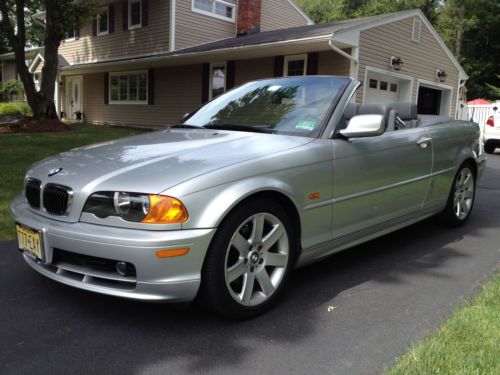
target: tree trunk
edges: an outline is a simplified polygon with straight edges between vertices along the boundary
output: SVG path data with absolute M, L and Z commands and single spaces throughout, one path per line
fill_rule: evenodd
M 58 119 L 58 114 L 53 100 L 44 96 L 41 92 L 37 92 L 33 101 L 30 105 L 32 109 L 34 118 L 39 120 L 48 119 Z
M 46 45 L 44 55 L 45 60 L 44 67 L 42 71 L 42 81 L 41 90 L 37 93 L 34 82 L 33 77 L 25 63 L 26 59 L 25 49 L 26 43 L 25 14 L 25 0 L 15 0 L 15 14 L 17 31 L 14 27 L 10 19 L 11 12 L 8 8 L 6 3 L 2 0 L 0 4 L 1 17 L 0 21 L 1 31 L 5 32 L 14 51 L 16 66 L 20 79 L 23 84 L 27 101 L 33 112 L 34 118 L 39 120 L 48 119 L 58 119 L 58 115 L 55 107 L 54 101 L 55 81 L 57 76 L 58 64 L 58 47 L 63 36 L 57 34 L 57 29 L 52 22 L 47 22 L 46 41 Z M 51 1 L 47 1 L 47 14 L 53 10 L 50 5 Z

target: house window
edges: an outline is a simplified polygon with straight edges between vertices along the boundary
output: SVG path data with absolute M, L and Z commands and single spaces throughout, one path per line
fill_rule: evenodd
M 224 93 L 226 89 L 226 64 L 212 64 L 210 72 L 211 72 L 210 79 L 210 100 Z
M 395 83 L 391 83 L 390 86 L 390 91 L 393 92 L 397 92 L 398 90 L 398 85 Z
M 378 81 L 374 79 L 370 79 L 369 82 L 369 88 L 376 89 L 378 84 Z
M 148 97 L 148 75 L 147 71 L 138 71 L 134 72 L 130 72 L 110 73 L 109 81 L 109 102 L 112 104 L 147 104 Z
M 140 0 L 129 0 L 129 8 L 128 12 L 129 18 L 129 29 L 137 28 L 142 26 L 142 1 Z
M 65 37 L 65 41 L 71 41 L 75 40 L 76 36 L 76 30 L 74 29 L 67 31 Z
M 307 69 L 307 55 L 295 55 L 285 56 L 284 65 L 284 71 L 283 76 L 299 76 L 306 75 Z
M 413 22 L 412 31 L 412 35 L 411 40 L 416 42 L 420 42 L 421 30 L 421 26 L 422 22 L 420 20 L 414 19 Z
M 235 21 L 235 5 L 221 0 L 192 0 L 192 11 L 210 16 L 221 19 L 233 22 Z
M 109 33 L 109 9 L 105 8 L 98 17 L 97 22 L 97 34 L 100 35 L 104 35 Z
M 40 90 L 41 78 L 41 74 L 39 73 L 35 73 L 33 74 L 33 78 L 35 86 L 35 87 L 37 91 Z
M 380 81 L 380 90 L 387 91 L 388 85 L 388 83 L 384 81 Z

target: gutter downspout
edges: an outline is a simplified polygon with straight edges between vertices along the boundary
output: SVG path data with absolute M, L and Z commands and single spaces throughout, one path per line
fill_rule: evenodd
M 353 46 L 351 48 L 351 54 L 349 54 L 344 51 L 338 47 L 334 45 L 332 40 L 333 36 L 333 34 L 332 34 L 332 38 L 330 38 L 328 42 L 329 45 L 332 50 L 351 61 L 350 72 L 350 76 L 355 79 L 358 79 L 359 55 L 359 47 Z
M 176 50 L 176 0 L 171 0 L 170 3 L 170 30 L 169 47 L 169 51 L 172 51 L 171 52 Z

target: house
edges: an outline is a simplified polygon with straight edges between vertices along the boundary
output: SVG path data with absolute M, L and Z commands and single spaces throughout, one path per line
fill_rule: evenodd
M 290 0 L 124 0 L 115 2 L 103 1 L 103 14 L 80 30 L 71 30 L 60 48 L 60 64 L 56 97 L 58 110 L 63 117 L 74 119 L 80 111 L 86 121 L 97 123 L 162 126 L 173 124 L 205 102 L 237 85 L 259 78 L 296 75 L 341 75 L 354 77 L 364 82 L 353 100 L 364 103 L 407 101 L 417 102 L 420 113 L 456 116 L 464 98 L 467 75 L 422 12 L 415 10 L 316 25 Z M 30 64 L 30 70 L 39 79 L 43 62 L 43 54 L 38 54 Z M 7 55 L 2 55 L 3 79 L 13 77 Z

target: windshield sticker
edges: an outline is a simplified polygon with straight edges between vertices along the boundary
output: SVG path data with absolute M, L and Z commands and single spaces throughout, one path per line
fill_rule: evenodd
M 310 130 L 314 130 L 317 124 L 317 122 L 316 121 L 312 121 L 300 120 L 295 127 L 297 129 Z

